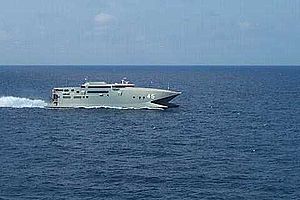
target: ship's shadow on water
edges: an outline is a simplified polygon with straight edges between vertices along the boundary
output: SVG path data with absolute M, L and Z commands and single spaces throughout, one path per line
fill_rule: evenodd
M 291 67 L 281 68 L 264 67 L 260 68 L 211 67 L 145 68 L 115 68 L 79 67 L 72 70 L 68 67 L 6 67 L 0 69 L 0 199 L 254 199 L 299 199 L 300 194 L 297 186 L 300 181 L 298 168 L 300 135 L 299 120 L 299 93 L 300 77 L 299 69 Z M 112 82 L 126 76 L 140 86 L 146 85 L 152 81 L 152 87 L 167 87 L 169 81 L 171 88 L 184 92 L 173 101 L 180 107 L 163 110 L 98 109 L 46 109 L 43 103 L 48 103 L 51 89 L 56 86 L 78 84 L 80 78 L 84 79 L 86 74 L 92 80 L 104 80 Z

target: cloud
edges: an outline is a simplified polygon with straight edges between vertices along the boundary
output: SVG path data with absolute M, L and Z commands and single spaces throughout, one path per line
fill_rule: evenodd
M 114 22 L 116 18 L 112 15 L 105 13 L 100 13 L 98 14 L 94 17 L 94 21 L 97 25 L 102 26 L 106 26 Z

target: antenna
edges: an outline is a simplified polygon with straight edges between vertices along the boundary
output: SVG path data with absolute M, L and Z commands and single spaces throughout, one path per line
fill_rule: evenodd
M 168 81 L 168 90 L 170 90 L 170 85 Z
M 122 82 L 121 80 L 122 84 L 128 84 L 129 82 L 128 80 L 127 82 L 127 77 L 123 77 Z

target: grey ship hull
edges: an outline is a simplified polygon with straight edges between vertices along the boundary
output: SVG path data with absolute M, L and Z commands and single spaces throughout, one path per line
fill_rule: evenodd
M 182 93 L 179 92 L 159 89 L 149 88 L 142 88 L 136 87 L 132 84 L 123 84 L 121 85 L 107 84 L 100 86 L 92 86 L 88 83 L 83 87 L 77 87 L 57 88 L 53 89 L 52 94 L 52 100 L 48 107 L 53 108 L 96 108 L 100 107 L 107 108 L 117 108 L 140 109 L 146 108 L 149 109 L 164 109 L 177 106 L 169 101 Z M 96 88 L 98 87 L 102 89 Z

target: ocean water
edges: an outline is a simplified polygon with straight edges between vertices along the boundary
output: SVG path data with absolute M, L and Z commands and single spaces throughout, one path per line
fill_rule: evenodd
M 300 199 L 300 67 L 257 67 L 151 66 L 27 66 L 0 66 L 0 199 L 239 199 Z M 71 109 L 54 110 L 43 108 L 49 100 L 51 88 L 58 86 L 80 85 L 85 79 L 112 82 L 119 82 L 124 76 L 139 86 L 168 88 L 184 92 L 173 101 L 181 107 L 164 110 Z

